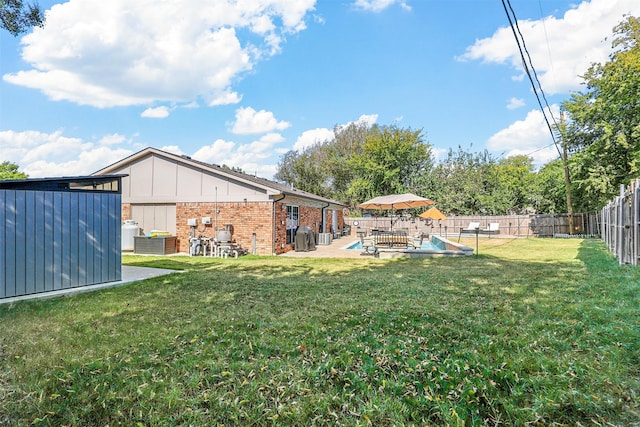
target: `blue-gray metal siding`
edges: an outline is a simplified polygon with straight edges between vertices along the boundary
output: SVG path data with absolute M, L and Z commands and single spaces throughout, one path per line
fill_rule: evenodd
M 13 190 L 0 190 L 0 223 L 5 225 L 0 231 L 0 298 L 19 296 L 121 280 L 121 194 L 106 192 L 80 192 Z

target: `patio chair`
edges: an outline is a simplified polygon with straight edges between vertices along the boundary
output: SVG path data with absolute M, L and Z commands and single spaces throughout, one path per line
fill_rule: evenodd
M 486 228 L 480 231 L 484 234 L 492 235 L 493 234 L 500 234 L 499 225 L 501 224 L 497 223 L 489 223 L 487 227 L 488 228 Z
M 460 239 L 460 238 L 463 233 L 474 233 L 478 232 L 480 227 L 480 223 L 478 222 L 470 222 L 468 226 L 465 228 L 461 228 L 460 231 L 458 241 L 459 243 Z
M 368 238 L 363 235 L 359 235 L 360 239 L 363 250 L 363 252 L 361 252 L 361 255 L 368 255 L 377 256 L 378 249 L 375 245 L 375 244 L 374 240 L 370 237 Z

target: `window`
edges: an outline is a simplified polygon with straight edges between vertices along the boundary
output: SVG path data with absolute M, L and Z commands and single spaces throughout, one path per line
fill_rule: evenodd
M 289 206 L 289 204 L 286 208 L 287 215 L 286 222 L 286 244 L 289 245 L 294 244 L 295 240 L 295 236 L 296 230 L 299 224 L 299 206 Z

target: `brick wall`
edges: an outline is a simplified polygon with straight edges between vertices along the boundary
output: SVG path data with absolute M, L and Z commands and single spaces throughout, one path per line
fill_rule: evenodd
M 179 252 L 188 252 L 191 227 L 187 225 L 187 219 L 196 218 L 198 222 L 196 229 L 196 236 L 216 237 L 217 230 L 225 230 L 228 223 L 232 225 L 232 239 L 250 253 L 252 253 L 255 233 L 255 254 L 260 255 L 269 255 L 273 254 L 272 241 L 272 227 L 273 215 L 271 202 L 245 202 L 222 203 L 218 202 L 217 207 L 218 211 L 217 220 L 215 215 L 216 203 L 176 203 L 176 233 L 178 237 Z M 202 217 L 211 217 L 211 225 L 202 225 Z
M 179 252 L 188 253 L 191 227 L 187 225 L 187 220 L 191 218 L 197 218 L 196 236 L 216 237 L 216 223 L 218 230 L 225 230 L 226 224 L 232 224 L 233 239 L 251 254 L 253 250 L 254 234 L 255 232 L 255 255 L 266 255 L 279 254 L 295 249 L 295 245 L 286 245 L 286 206 L 289 204 L 276 202 L 275 219 L 275 226 L 273 220 L 272 202 L 249 202 L 217 203 L 218 215 L 216 220 L 215 203 L 197 203 L 176 203 L 176 233 Z M 321 232 L 322 208 L 294 204 L 299 207 L 299 224 L 309 226 L 317 233 Z M 127 203 L 122 203 L 122 220 L 131 219 L 131 205 Z M 327 231 L 331 230 L 332 216 L 332 210 L 326 208 Z M 342 228 L 343 221 L 342 212 L 338 210 L 338 229 Z M 211 217 L 211 225 L 202 225 L 202 217 Z M 273 232 L 275 227 L 275 243 Z
M 122 203 L 121 208 L 121 217 L 122 221 L 129 220 L 131 219 L 131 204 L 127 203 Z
M 295 250 L 295 241 L 288 245 L 286 243 L 286 203 L 278 203 L 277 211 L 276 234 L 277 235 L 276 239 L 277 243 L 276 250 L 278 254 L 290 251 Z M 315 233 L 319 233 L 322 219 L 322 213 L 320 208 L 307 206 L 303 206 L 295 204 L 299 209 L 299 220 L 298 222 L 299 226 L 309 226 Z

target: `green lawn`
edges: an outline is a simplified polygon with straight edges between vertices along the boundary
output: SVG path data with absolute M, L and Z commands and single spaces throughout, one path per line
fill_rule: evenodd
M 230 259 L 123 257 L 126 264 L 180 269 L 184 271 L 135 284 L 67 297 L 0 305 L 0 425 L 72 425 L 76 426 L 155 425 L 375 425 L 638 425 L 640 415 L 640 270 L 618 265 L 599 240 L 539 239 L 508 240 L 491 238 L 480 241 L 480 256 L 416 260 L 342 259 L 311 259 L 253 256 Z

